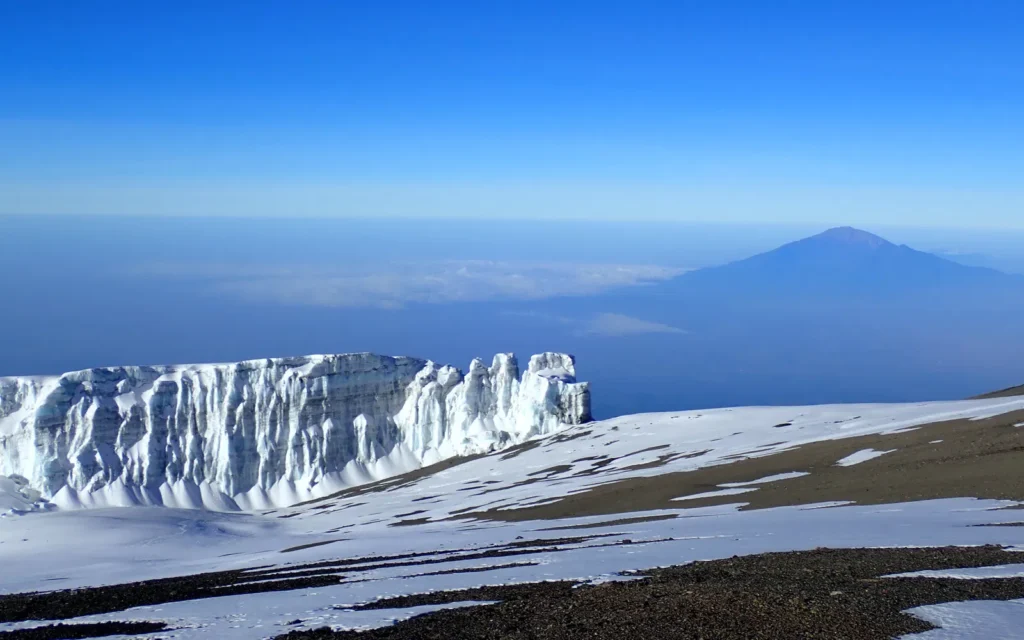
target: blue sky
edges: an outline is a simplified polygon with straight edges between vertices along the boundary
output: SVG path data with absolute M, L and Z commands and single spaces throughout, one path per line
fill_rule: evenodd
M 0 15 L 0 212 L 175 215 L 434 216 L 481 218 L 582 218 L 1000 227 L 1024 227 L 1024 36 L 1024 4 L 997 0 L 986 2 L 591 2 L 585 3 L 257 2 L 3 2 Z

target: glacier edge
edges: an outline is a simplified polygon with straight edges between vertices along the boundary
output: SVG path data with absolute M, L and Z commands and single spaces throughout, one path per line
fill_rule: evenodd
M 589 384 L 576 381 L 573 356 L 549 352 L 533 356 L 522 375 L 514 354 L 496 354 L 490 366 L 476 358 L 465 372 L 427 360 L 361 353 L 252 360 L 228 364 L 93 368 L 54 376 L 0 378 L 0 475 L 18 479 L 62 507 L 156 505 L 223 510 L 245 510 L 283 506 L 420 468 L 446 459 L 496 450 L 591 419 Z

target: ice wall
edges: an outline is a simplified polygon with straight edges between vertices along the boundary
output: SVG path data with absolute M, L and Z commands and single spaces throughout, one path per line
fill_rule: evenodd
M 287 504 L 428 465 L 450 457 L 487 452 L 590 419 L 589 385 L 576 382 L 573 357 L 551 352 L 534 356 L 522 376 L 513 354 L 498 354 L 490 366 L 474 359 L 467 373 L 428 361 L 363 353 L 245 361 L 233 364 L 98 368 L 51 377 L 0 378 L 0 475 L 21 479 L 60 506 L 151 504 L 224 509 L 244 509 Z

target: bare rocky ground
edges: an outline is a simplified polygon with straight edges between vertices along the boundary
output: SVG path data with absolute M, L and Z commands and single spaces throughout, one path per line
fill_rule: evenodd
M 953 601 L 1014 599 L 1024 597 L 1024 579 L 965 580 L 924 578 L 881 578 L 886 575 L 928 569 L 972 567 L 1020 562 L 1020 554 L 995 547 L 948 547 L 933 549 L 822 549 L 804 552 L 766 554 L 699 563 L 645 572 L 642 579 L 589 586 L 565 582 L 486 588 L 403 597 L 370 604 L 373 609 L 475 601 L 498 601 L 494 604 L 439 611 L 400 622 L 396 625 L 364 632 L 320 630 L 288 633 L 277 640 L 472 640 L 665 639 L 779 640 L 796 638 L 872 640 L 931 630 L 932 625 L 901 611 L 914 607 Z
M 491 587 L 405 596 L 363 604 L 362 609 L 386 609 L 461 602 L 492 602 L 497 603 L 435 612 L 371 631 L 298 631 L 279 636 L 278 640 L 564 640 L 582 638 L 616 640 L 623 638 L 666 639 L 780 640 L 793 638 L 840 639 L 880 639 L 929 630 L 932 625 L 902 612 L 912 607 L 955 601 L 1024 599 L 1024 578 L 968 580 L 925 578 L 886 578 L 882 576 L 923 570 L 991 566 L 1021 562 L 1021 554 L 993 546 L 916 549 L 821 549 L 803 552 L 773 553 L 696 563 L 636 573 L 630 580 L 593 585 L 565 581 Z M 5 620 L 51 618 L 121 610 L 135 604 L 212 597 L 206 590 L 216 583 L 231 589 L 239 576 L 221 573 L 111 587 L 2 598 Z M 3 640 L 41 640 L 151 633 L 166 629 L 161 622 L 113 622 L 97 624 L 59 624 L 0 634 Z M 378 558 L 380 564 L 431 564 L 416 557 Z M 260 591 L 294 589 L 296 584 L 277 580 Z M 365 564 L 365 558 L 336 562 Z M 338 580 L 334 567 L 324 569 Z M 522 549 L 536 549 L 531 540 Z
M 442 553 L 429 552 L 400 555 L 387 555 L 347 558 L 273 568 L 267 567 L 243 570 L 217 572 L 82 589 L 0 595 L 0 623 L 46 620 L 64 620 L 84 616 L 119 612 L 135 607 L 234 595 L 286 591 L 329 586 L 347 579 L 358 579 L 361 573 L 383 568 L 404 567 L 423 567 L 422 576 L 437 573 L 476 572 L 474 568 L 439 571 L 431 566 L 458 560 L 509 558 L 509 562 L 489 567 L 493 569 L 516 562 L 516 557 L 540 553 L 556 553 L 568 546 L 599 539 L 601 536 L 576 536 L 525 540 L 470 549 L 447 549 Z M 135 623 L 112 622 L 99 624 L 58 624 L 22 631 L 0 632 L 0 639 L 86 638 L 127 633 L 144 633 L 140 626 L 134 631 L 122 631 Z M 150 631 L 163 629 L 163 623 L 138 623 L 155 626 Z
M 167 627 L 164 623 L 154 622 L 109 622 L 92 624 L 61 624 L 13 632 L 1 633 L 0 637 L 10 640 L 55 640 L 106 637 L 104 636 L 147 634 L 162 631 Z

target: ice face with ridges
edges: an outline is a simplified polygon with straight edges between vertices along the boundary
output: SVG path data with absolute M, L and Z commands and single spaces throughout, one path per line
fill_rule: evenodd
M 366 353 L 243 361 L 235 364 L 99 368 L 50 377 L 0 378 L 0 475 L 25 478 L 32 487 L 63 505 L 154 504 L 232 509 L 282 505 L 424 466 L 449 457 L 487 452 L 590 419 L 589 386 L 576 381 L 573 357 L 551 353 L 534 356 L 522 378 L 513 354 L 497 354 L 489 367 L 475 359 L 465 376 L 456 368 L 413 358 L 380 356 Z

